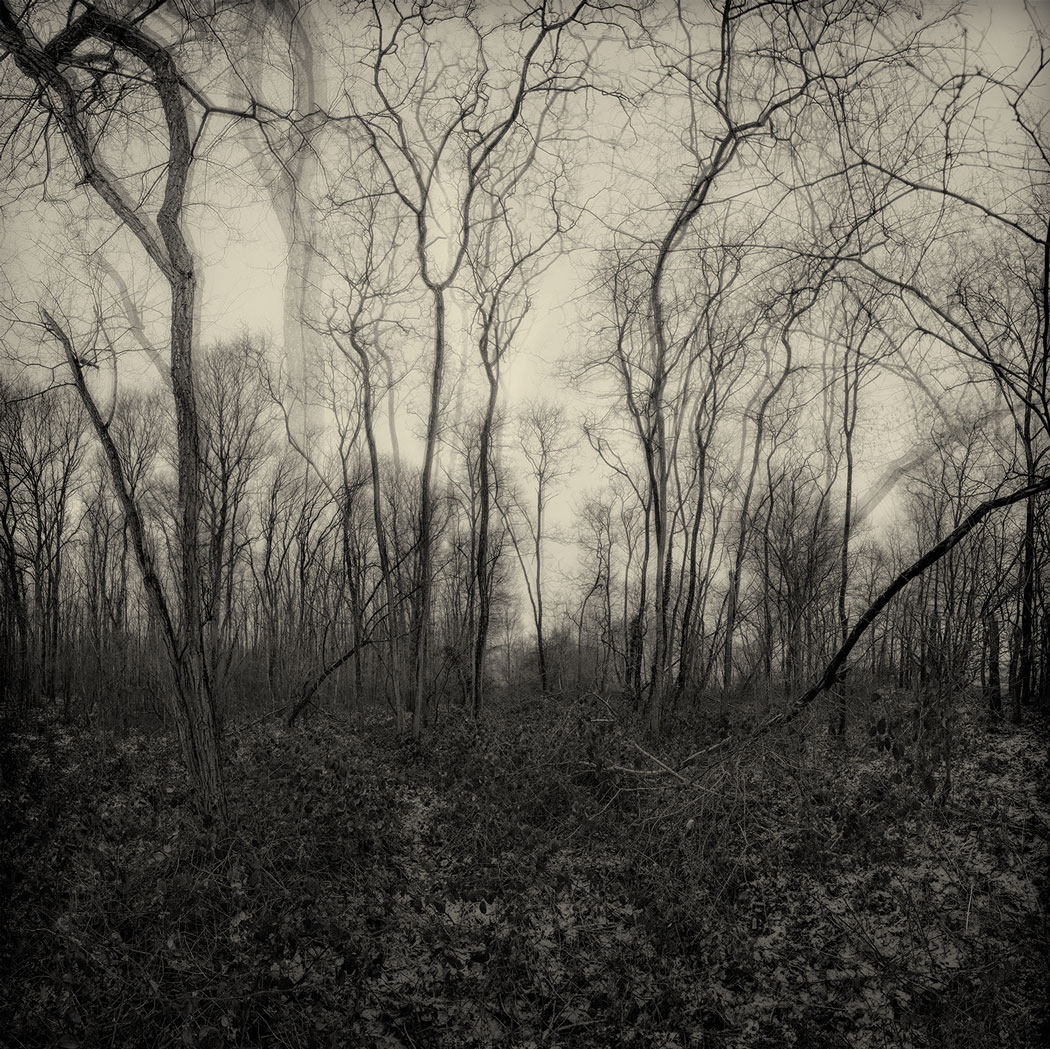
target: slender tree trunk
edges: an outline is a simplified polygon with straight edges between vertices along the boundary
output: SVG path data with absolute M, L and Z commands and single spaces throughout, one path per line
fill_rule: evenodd
M 432 483 L 437 446 L 446 351 L 446 304 L 444 287 L 432 285 L 431 290 L 435 313 L 435 334 L 430 396 L 421 483 L 421 493 L 415 579 L 415 592 L 413 596 L 412 649 L 414 688 L 411 734 L 417 737 L 423 733 L 427 680 L 427 646 L 433 572 L 432 557 L 434 501 Z
M 535 620 L 537 643 L 537 653 L 539 668 L 541 693 L 545 695 L 549 692 L 549 681 L 544 624 L 544 615 L 542 581 L 542 547 L 543 525 L 543 483 L 538 481 L 537 490 L 535 551 Z
M 801 313 L 795 308 L 781 333 L 780 340 L 786 354 L 783 369 L 763 399 L 757 415 L 753 452 L 746 489 L 740 509 L 737 545 L 730 574 L 727 610 L 723 674 L 723 691 L 727 696 L 733 681 L 733 652 L 738 611 L 740 582 L 747 539 L 747 521 L 760 459 L 766 418 L 768 410 L 791 374 L 793 356 L 791 344 L 788 334 L 789 327 Z
M 489 385 L 489 394 L 479 440 L 479 494 L 478 529 L 475 572 L 478 592 L 478 610 L 472 662 L 471 701 L 472 714 L 476 718 L 480 716 L 483 700 L 486 649 L 491 609 L 491 583 L 489 569 L 489 535 L 491 508 L 490 452 L 493 424 L 498 394 L 498 372 L 485 360 L 485 364 Z
M 1029 500 L 1026 506 L 1022 561 L 1021 597 L 1019 623 L 1018 678 L 1017 702 L 1019 707 L 1030 706 L 1033 699 L 1035 675 L 1035 612 L 1036 592 L 1035 587 L 1037 567 L 1035 500 Z M 1028 484 L 1035 482 L 1034 462 L 1029 462 Z
M 1037 690 L 1035 700 L 1040 710 L 1045 712 L 1050 709 L 1050 615 L 1046 612 L 1044 604 L 1040 647 L 1041 653 Z
M 394 585 L 393 568 L 390 556 L 386 522 L 383 515 L 382 490 L 382 475 L 375 432 L 375 412 L 374 389 L 370 364 L 366 349 L 352 339 L 352 347 L 361 364 L 363 393 L 362 415 L 371 475 L 373 523 L 386 604 L 388 665 L 387 669 L 391 701 L 399 734 L 405 730 L 406 712 L 402 689 L 402 669 L 400 665 L 400 618 Z
M 986 613 L 985 621 L 987 650 L 987 671 L 986 696 L 991 714 L 997 719 L 1002 717 L 1002 700 L 1000 675 L 1001 643 L 999 621 L 995 611 Z
M 654 585 L 655 610 L 654 621 L 654 634 L 647 716 L 648 733 L 651 738 L 657 738 L 662 732 L 667 678 L 668 648 L 668 608 L 669 604 L 671 555 L 667 503 L 666 430 L 663 407 L 663 384 L 662 377 L 652 395 L 657 416 L 653 438 L 655 448 L 648 450 L 649 470 L 656 569 Z M 663 366 L 663 330 L 658 341 L 661 347 L 657 365 L 658 372 Z
M 698 487 L 697 504 L 688 537 L 686 598 L 681 623 L 679 665 L 676 687 L 676 700 L 681 697 L 693 675 L 693 658 L 695 647 L 695 640 L 693 628 L 693 616 L 696 602 L 698 579 L 698 550 L 701 521 L 705 499 L 706 471 L 706 447 L 697 433 L 698 444 L 697 483 Z
M 851 389 L 848 365 L 850 355 L 846 352 L 844 368 L 846 376 L 844 384 L 845 402 L 843 407 L 846 465 L 845 502 L 840 557 L 840 575 L 838 597 L 838 611 L 841 643 L 848 637 L 849 623 L 847 611 L 847 598 L 849 575 L 850 540 L 853 523 L 852 518 L 854 458 L 852 439 L 857 417 L 856 391 Z M 847 699 L 844 685 L 839 684 L 839 689 L 836 734 L 841 737 L 845 735 L 847 715 Z
M 1010 654 L 1008 674 L 1008 689 L 1010 701 L 1010 721 L 1015 724 L 1020 724 L 1022 717 L 1021 686 L 1020 671 L 1020 657 L 1021 649 L 1019 625 L 1015 624 L 1011 634 Z

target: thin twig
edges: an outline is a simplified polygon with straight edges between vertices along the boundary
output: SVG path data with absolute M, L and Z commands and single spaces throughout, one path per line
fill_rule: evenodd
M 652 761 L 665 771 L 676 778 L 684 784 L 688 784 L 689 781 L 677 771 L 647 751 L 636 742 L 628 739 L 628 743 L 646 757 Z

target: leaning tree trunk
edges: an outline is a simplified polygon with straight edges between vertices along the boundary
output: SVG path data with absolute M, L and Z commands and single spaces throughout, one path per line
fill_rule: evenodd
M 854 647 L 897 594 L 955 547 L 992 511 L 1035 497 L 1050 490 L 1050 475 L 1015 492 L 987 500 L 974 509 L 951 533 L 898 575 L 890 585 L 882 592 L 857 621 L 846 640 L 827 664 L 816 683 L 786 708 L 775 715 L 761 726 L 761 732 L 792 721 L 820 695 L 831 687 L 844 676 L 848 659 Z
M 885 608 L 907 585 L 961 542 L 990 512 L 1050 491 L 1050 476 L 1007 495 L 987 500 L 981 504 L 946 537 L 898 575 L 893 581 L 875 600 L 857 621 L 845 642 L 826 665 L 820 677 L 813 686 L 789 705 L 761 723 L 747 738 L 751 741 L 775 728 L 791 723 L 799 716 L 822 694 L 846 676 L 847 662 L 853 649 Z M 686 757 L 680 765 L 680 769 L 692 764 L 702 757 L 722 747 L 726 740 L 720 740 Z
M 197 593 L 197 617 L 184 610 L 182 627 L 175 623 L 151 554 L 142 517 L 131 495 L 117 448 L 86 383 L 81 365 L 68 337 L 51 315 L 43 311 L 45 324 L 62 346 L 77 390 L 82 399 L 102 448 L 140 570 L 151 615 L 159 626 L 171 669 L 175 695 L 173 711 L 183 756 L 197 808 L 209 820 L 226 820 L 226 797 L 221 763 L 218 719 L 209 681 L 200 618 L 199 589 Z M 183 571 L 188 568 L 183 548 Z M 187 562 L 191 569 L 195 562 L 192 556 Z M 196 622 L 196 632 L 192 633 L 190 624 Z M 185 547 L 185 538 L 180 536 L 180 546 Z

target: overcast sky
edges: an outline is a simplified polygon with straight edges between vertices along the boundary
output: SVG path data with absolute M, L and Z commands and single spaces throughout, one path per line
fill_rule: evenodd
M 278 219 L 265 194 L 252 184 L 252 173 L 234 143 L 227 149 L 216 145 L 195 171 L 189 225 L 202 260 L 201 337 L 205 344 L 235 337 L 245 330 L 279 348 L 285 323 L 283 290 L 288 251 Z M 586 294 L 597 259 L 594 247 L 603 225 L 584 216 L 572 251 L 555 262 L 533 288 L 533 308 L 504 370 L 504 391 L 509 406 L 537 395 L 561 401 L 578 417 L 593 406 L 567 386 L 565 365 L 595 333 L 596 300 Z M 70 302 L 91 300 L 90 281 L 98 270 L 69 254 L 69 231 L 74 231 L 85 248 L 104 246 L 119 259 L 122 239 L 104 223 L 86 224 L 57 198 L 45 204 L 26 201 L 4 209 L 3 267 L 12 297 L 33 301 L 33 288 L 59 279 L 60 297 Z M 906 456 L 915 436 L 915 413 L 931 411 L 899 375 L 884 374 L 869 391 L 882 405 L 876 412 L 867 404 L 861 427 L 862 484 L 874 485 L 890 464 Z M 588 143 L 583 163 L 583 193 L 595 209 L 625 207 L 619 173 L 634 166 L 644 171 L 647 163 L 662 164 L 664 157 L 653 158 L 645 127 L 624 128 L 620 142 Z M 1020 62 L 1032 41 L 1024 5 L 1017 0 L 971 6 L 967 24 L 973 52 L 986 56 L 973 64 L 1010 66 Z M 141 267 L 123 274 L 136 301 L 157 301 L 157 309 L 143 311 L 143 336 L 150 344 L 163 346 L 165 317 L 156 277 Z M 594 457 L 579 439 L 576 470 L 556 504 L 554 522 L 567 529 L 575 497 L 603 483 Z M 462 335 L 454 351 L 468 354 L 469 366 L 461 369 L 454 358 L 450 363 L 448 392 L 455 410 L 470 402 L 479 372 Z M 149 383 L 151 369 L 135 363 L 123 365 L 124 382 Z M 410 450 L 413 418 L 402 412 L 403 448 Z M 1040 2 L 1035 9 L 1044 18 L 1049 5 Z M 616 116 L 610 108 L 604 113 L 612 122 Z

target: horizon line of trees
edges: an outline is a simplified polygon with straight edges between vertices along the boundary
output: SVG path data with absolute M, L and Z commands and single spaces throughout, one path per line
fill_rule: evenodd
M 378 460 L 389 580 L 378 553 L 370 462 L 346 430 L 325 457 L 308 458 L 287 434 L 288 408 L 274 398 L 270 364 L 247 337 L 204 352 L 197 384 L 206 422 L 202 439 L 204 607 L 209 677 L 222 714 L 270 711 L 294 720 L 311 702 L 327 701 L 357 712 L 376 705 L 392 711 L 407 682 L 397 656 L 411 597 L 412 495 L 419 473 L 386 455 Z M 718 535 L 697 538 L 698 499 L 677 506 L 674 542 L 705 562 L 682 567 L 672 594 L 672 620 L 678 629 L 673 713 L 748 693 L 768 709 L 778 695 L 802 690 L 831 656 L 841 636 L 836 607 L 863 608 L 916 557 L 955 527 L 977 496 L 997 491 L 993 460 L 1006 436 L 981 418 L 947 437 L 904 484 L 905 522 L 881 540 L 855 526 L 844 591 L 840 558 L 845 517 L 830 474 L 817 469 L 794 449 L 799 434 L 766 441 L 763 472 L 741 520 Z M 121 511 L 99 456 L 92 453 L 83 406 L 70 388 L 31 389 L 7 384 L 0 428 L 0 545 L 3 555 L 4 699 L 26 702 L 42 696 L 60 703 L 67 716 L 113 720 L 164 714 L 165 666 Z M 571 423 L 561 409 L 533 403 L 523 412 L 514 438 L 530 451 L 531 483 L 514 491 L 494 462 L 501 516 L 490 537 L 487 583 L 503 658 L 486 657 L 483 683 L 531 681 L 540 693 L 617 693 L 641 710 L 654 681 L 639 599 L 647 583 L 645 519 L 626 480 L 589 494 L 577 508 L 577 567 L 547 594 L 547 622 L 543 622 L 543 512 L 559 491 Z M 955 691 L 979 681 L 992 711 L 1003 713 L 1002 671 L 1011 718 L 1047 689 L 1046 595 L 1037 587 L 1039 624 L 1034 690 L 1025 697 L 1020 673 L 1024 510 L 991 519 L 939 562 L 881 618 L 855 659 L 863 682 L 906 688 L 947 680 Z M 428 718 L 443 704 L 480 715 L 474 666 L 478 598 L 479 421 L 458 428 L 439 503 L 436 621 L 428 663 Z M 150 543 L 168 580 L 175 573 L 173 427 L 162 391 L 121 394 L 113 436 L 129 486 L 144 509 Z M 719 474 L 720 520 L 742 513 L 741 484 Z M 1050 547 L 1045 499 L 1036 505 L 1040 579 Z M 729 602 L 735 605 L 737 647 L 727 665 Z M 745 536 L 739 578 L 731 566 L 739 546 L 739 528 Z M 708 470 L 721 470 L 713 449 Z M 352 403 L 346 391 L 333 404 Z

